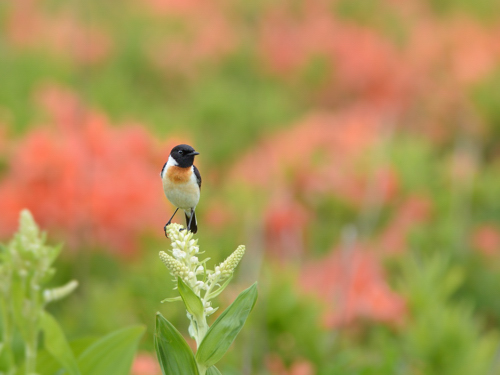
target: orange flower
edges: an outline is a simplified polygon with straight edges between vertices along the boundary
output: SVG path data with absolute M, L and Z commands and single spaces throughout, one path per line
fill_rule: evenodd
M 81 64 L 92 64 L 100 62 L 109 56 L 111 47 L 111 39 L 104 31 L 93 26 L 83 25 L 72 13 L 64 12 L 50 16 L 45 14 L 38 8 L 34 1 L 28 0 L 20 0 L 12 3 L 7 16 L 7 26 L 6 30 L 7 40 L 16 46 L 23 48 L 42 48 L 59 56 L 67 57 Z
M 282 360 L 279 356 L 275 355 L 269 355 L 266 359 L 266 366 L 268 370 L 273 375 L 312 375 L 316 373 L 314 366 L 309 361 L 300 359 L 293 362 L 293 363 L 288 370 Z
M 372 183 L 368 175 L 359 170 L 358 164 L 372 147 L 380 140 L 383 121 L 374 108 L 362 106 L 353 106 L 335 114 L 318 112 L 310 114 L 292 128 L 278 133 L 261 142 L 257 147 L 242 158 L 234 167 L 231 173 L 232 180 L 241 181 L 251 186 L 261 187 L 278 186 L 292 186 L 305 194 L 330 193 L 345 199 L 354 205 L 358 205 L 363 201 L 368 185 Z M 376 185 L 384 199 L 393 196 L 397 189 L 397 179 L 395 174 L 390 168 L 377 172 Z
M 223 201 L 213 201 L 211 202 L 207 202 L 205 210 L 206 212 L 205 217 L 205 221 L 207 225 L 211 226 L 211 228 L 217 230 L 221 230 L 227 227 L 231 223 L 234 218 L 234 214 L 231 211 Z
M 404 64 L 404 57 L 390 41 L 372 30 L 340 20 L 330 9 L 329 2 L 313 2 L 302 2 L 300 14 L 290 7 L 279 5 L 272 7 L 261 16 L 260 32 L 258 44 L 261 56 L 273 72 L 290 77 L 296 76 L 315 58 L 320 58 L 325 62 L 326 68 L 324 83 L 321 88 L 329 98 L 352 93 L 359 95 L 374 104 L 399 108 L 408 104 L 407 96 L 413 92 L 412 72 L 408 64 Z
M 205 15 L 203 22 L 197 19 L 190 22 L 186 27 L 189 31 L 184 34 L 166 38 L 160 42 L 156 41 L 149 44 L 146 48 L 146 52 L 153 66 L 170 74 L 174 72 L 183 74 L 187 76 L 198 71 L 202 63 L 217 61 L 226 56 L 233 50 L 236 44 L 236 36 L 228 22 L 222 15 L 212 12 Z
M 39 95 L 48 111 L 53 115 L 53 125 L 34 129 L 16 144 L 8 159 L 8 169 L 0 183 L 0 234 L 5 237 L 15 230 L 19 209 L 29 208 L 41 226 L 63 237 L 71 248 L 80 248 L 84 246 L 103 247 L 122 254 L 129 254 L 137 249 L 139 235 L 146 231 L 161 233 L 163 222 L 168 214 L 162 192 L 158 174 L 174 140 L 162 148 L 141 126 L 128 126 L 113 128 L 104 116 L 84 108 L 70 92 L 50 87 L 41 91 Z
M 231 23 L 231 9 L 228 3 L 224 1 L 188 0 L 147 0 L 141 2 L 151 9 L 155 16 L 168 16 L 174 18 L 176 23 L 181 25 L 177 32 L 146 44 L 146 54 L 153 65 L 167 74 L 178 73 L 188 76 L 199 71 L 203 63 L 218 61 L 234 50 L 238 42 L 237 23 Z
M 201 0 L 139 0 L 138 3 L 142 5 L 149 7 L 154 14 L 169 15 L 183 15 L 200 12 L 200 10 L 207 1 Z
M 304 269 L 300 281 L 302 286 L 306 292 L 314 294 L 326 302 L 327 310 L 324 316 L 324 323 L 328 328 L 349 325 L 361 319 L 367 319 L 373 321 L 393 324 L 400 323 L 406 312 L 405 301 L 390 289 L 386 282 L 382 268 L 376 259 L 368 254 L 358 245 L 346 254 L 339 250 L 333 253 L 329 258 L 316 262 L 311 263 Z
M 306 224 L 310 221 L 311 215 L 304 207 L 292 199 L 292 197 L 284 192 L 277 192 L 271 202 L 268 208 L 264 214 L 265 238 L 267 243 L 266 248 L 275 256 L 280 260 L 287 261 L 298 258 L 304 253 Z
M 2 155 L 5 151 L 6 147 L 6 141 L 7 135 L 6 126 L 2 126 L 4 125 L 0 122 L 0 157 L 2 157 Z
M 479 251 L 484 255 L 489 256 L 495 256 L 499 254 L 500 248 L 500 232 L 499 228 L 494 225 L 490 224 L 485 224 L 476 228 L 472 236 L 472 246 Z
M 484 78 L 497 67 L 500 60 L 500 45 L 495 34 L 496 30 L 489 29 L 469 19 L 458 19 L 445 29 L 447 41 L 450 46 L 450 53 L 452 74 L 458 82 L 465 84 L 473 84 Z
M 131 375 L 161 375 L 161 370 L 155 357 L 147 353 L 139 353 L 135 358 L 132 367 L 131 371 Z

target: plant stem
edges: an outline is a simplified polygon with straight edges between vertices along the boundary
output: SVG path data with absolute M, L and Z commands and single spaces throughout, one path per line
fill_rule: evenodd
M 208 300 L 208 295 L 209 297 L 210 293 L 215 285 L 219 282 L 220 276 L 216 278 L 215 278 L 211 283 L 209 287 L 206 291 L 202 300 L 203 304 L 205 305 L 205 304 Z
M 39 292 L 39 273 L 35 272 L 32 279 L 27 283 L 30 287 L 28 291 L 29 303 L 26 314 L 27 323 L 30 328 L 28 331 L 28 336 L 25 340 L 25 353 L 26 375 L 32 375 L 36 373 L 36 367 L 38 343 L 39 323 L 38 319 L 42 309 L 39 299 L 40 297 Z
M 197 347 L 198 349 L 205 336 L 208 330 L 208 325 L 206 321 L 206 317 L 204 313 L 202 320 L 200 321 L 196 321 L 197 327 L 197 336 L 196 340 L 197 344 Z
M 199 347 L 204 338 L 205 337 L 209 327 L 208 326 L 206 319 L 206 315 L 204 313 L 200 321 L 198 321 L 194 316 L 193 319 L 197 328 L 197 334 L 195 338 L 197 346 L 197 350 Z M 199 375 L 205 375 L 206 373 L 206 367 L 202 366 L 201 364 L 197 363 Z
M 197 363 L 199 375 L 205 375 L 207 370 L 205 367 Z
M 30 328 L 28 332 L 28 337 L 25 337 L 25 375 L 31 375 L 36 373 L 37 347 L 37 339 L 38 333 L 37 318 L 34 316 L 28 316 L 29 321 L 27 322 Z
M 10 369 L 10 373 L 15 373 L 16 369 L 14 357 L 12 349 L 12 339 L 13 337 L 12 332 L 11 319 L 6 302 L 9 298 L 5 298 L 5 299 L 1 301 L 1 311 L 3 328 L 2 347 L 2 351 L 6 352 L 7 368 Z
M 30 340 L 25 343 L 25 367 L 26 375 L 30 375 L 35 374 L 36 366 L 36 358 L 37 354 L 36 347 L 36 338 L 35 336 L 35 340 Z

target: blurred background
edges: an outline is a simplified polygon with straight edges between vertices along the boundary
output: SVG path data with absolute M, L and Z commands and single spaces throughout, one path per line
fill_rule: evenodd
M 187 320 L 181 304 L 159 304 L 162 299 L 175 296 L 172 280 L 157 253 L 170 247 L 162 228 L 174 210 L 163 195 L 159 173 L 173 145 L 189 143 L 201 154 L 195 161 L 203 176 L 202 198 L 197 209 L 200 246 L 214 262 L 222 261 L 241 243 L 248 247 L 232 287 L 218 299 L 222 311 L 242 289 L 259 280 L 259 300 L 242 333 L 218 367 L 225 374 L 311 375 L 316 374 L 500 375 L 500 144 L 500 3 L 496 0 L 139 0 L 109 1 L 16 0 L 0 2 L 0 239 L 5 242 L 16 229 L 19 210 L 29 208 L 52 242 L 64 244 L 54 285 L 76 278 L 81 283 L 77 293 L 50 308 L 71 338 L 100 335 L 134 322 L 149 326 L 134 365 L 133 375 L 159 375 L 153 348 L 154 313 L 160 311 L 187 335 Z

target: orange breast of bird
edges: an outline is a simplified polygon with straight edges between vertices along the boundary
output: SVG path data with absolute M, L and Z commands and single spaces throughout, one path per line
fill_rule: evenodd
M 170 166 L 167 171 L 167 178 L 174 184 L 181 184 L 186 183 L 190 180 L 192 172 L 191 168 L 183 168 L 175 166 Z

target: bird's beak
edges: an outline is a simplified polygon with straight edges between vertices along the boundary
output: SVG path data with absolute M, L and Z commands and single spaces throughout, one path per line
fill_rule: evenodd
M 186 155 L 192 156 L 199 155 L 199 152 L 193 151 L 188 154 Z

